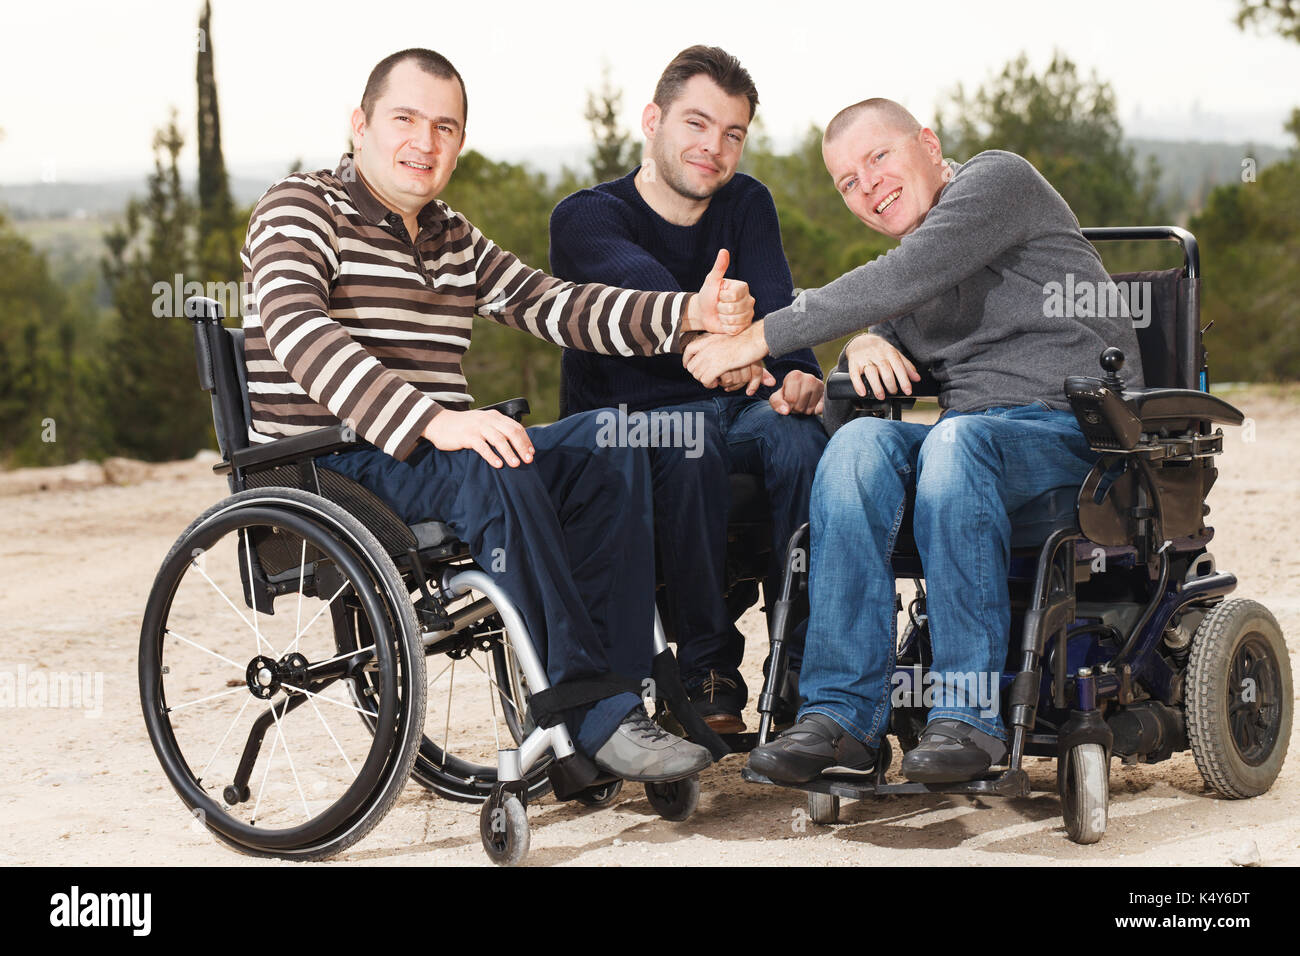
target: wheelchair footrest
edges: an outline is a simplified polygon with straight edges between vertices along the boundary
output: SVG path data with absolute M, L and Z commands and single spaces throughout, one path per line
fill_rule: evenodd
M 910 794 L 959 794 L 1025 797 L 1030 794 L 1028 777 L 1023 769 L 1002 771 L 971 781 L 941 784 L 931 784 L 907 782 L 878 784 L 870 779 L 853 780 L 822 777 L 802 784 L 787 784 L 774 781 L 745 767 L 741 777 L 749 782 L 774 785 L 805 792 L 816 792 L 852 799 Z

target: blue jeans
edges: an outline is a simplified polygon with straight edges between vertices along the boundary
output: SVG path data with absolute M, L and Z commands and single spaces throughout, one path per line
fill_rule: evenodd
M 711 669 L 736 682 L 742 699 L 748 691 L 739 671 L 745 640 L 733 623 L 724 601 L 730 473 L 748 473 L 760 477 L 767 495 L 772 523 L 772 561 L 763 584 L 768 602 L 777 598 L 787 542 L 794 530 L 808 520 L 808 509 L 816 468 L 828 439 L 817 417 L 776 412 L 767 400 L 742 396 L 706 399 L 655 409 L 699 416 L 704 432 L 696 448 L 659 448 L 651 450 L 656 542 L 664 585 L 664 616 L 677 641 L 677 656 L 684 682 L 691 685 L 706 678 Z M 796 615 L 791 640 L 791 662 L 797 669 L 806 619 Z
M 483 570 L 494 577 L 519 609 L 552 683 L 615 674 L 640 681 L 651 673 L 654 582 L 649 464 L 644 449 L 600 446 L 594 412 L 527 429 L 535 450 L 533 463 L 493 468 L 475 450 L 439 451 L 425 440 L 402 462 L 366 443 L 357 450 L 317 459 L 318 464 L 347 476 L 385 500 L 408 525 L 434 518 L 451 526 Z M 563 714 L 579 748 L 592 756 L 640 700 L 625 691 Z
M 930 719 L 956 719 L 1005 740 L 1006 734 L 998 708 L 970 700 L 971 686 L 996 688 L 1006 660 L 1010 622 L 1008 575 L 1011 528 L 1008 514 L 1039 495 L 1058 487 L 1078 488 L 1098 456 L 1087 445 L 1072 413 L 1037 404 L 971 413 L 948 413 L 934 426 L 869 418 L 852 420 L 833 436 L 817 472 L 812 498 L 810 584 L 812 610 L 801 677 L 801 714 L 821 713 L 870 746 L 877 746 L 887 727 L 896 650 L 894 577 L 890 561 L 910 491 L 915 495 L 913 530 L 925 574 L 935 684 Z

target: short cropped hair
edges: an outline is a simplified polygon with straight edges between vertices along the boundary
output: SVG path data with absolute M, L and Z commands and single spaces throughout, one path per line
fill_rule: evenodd
M 361 108 L 368 122 L 372 119 L 375 103 L 385 92 L 389 76 L 395 67 L 406 60 L 412 60 L 425 73 L 440 79 L 454 79 L 459 83 L 462 93 L 463 116 L 467 120 L 467 96 L 463 79 L 457 70 L 447 58 L 432 50 L 421 48 L 410 48 L 387 56 L 374 67 L 369 76 L 362 96 Z
M 912 134 L 920 131 L 923 125 L 905 108 L 893 100 L 877 97 L 861 101 L 845 108 L 835 115 L 827 126 L 823 138 L 823 144 L 827 144 L 840 135 L 862 115 L 869 112 L 878 113 L 885 122 L 898 129 L 900 133 Z
M 701 45 L 694 45 L 680 52 L 666 67 L 655 88 L 653 101 L 665 113 L 682 92 L 685 83 L 694 76 L 704 74 L 730 96 L 744 96 L 748 101 L 752 120 L 759 101 L 756 87 L 749 73 L 740 63 L 738 59 L 720 48 Z

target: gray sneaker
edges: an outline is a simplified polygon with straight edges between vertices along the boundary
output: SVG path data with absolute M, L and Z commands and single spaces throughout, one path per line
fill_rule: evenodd
M 594 755 L 594 762 L 603 770 L 629 781 L 650 782 L 667 782 L 687 778 L 712 764 L 712 756 L 707 749 L 666 732 L 651 720 L 641 706 L 636 706 L 621 722 L 611 736 Z

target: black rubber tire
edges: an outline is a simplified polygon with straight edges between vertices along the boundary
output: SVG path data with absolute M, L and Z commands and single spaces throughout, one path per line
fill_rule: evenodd
M 839 796 L 817 792 L 809 791 L 807 797 L 807 805 L 809 818 L 813 823 L 826 826 L 835 824 L 839 822 L 840 802 Z
M 1244 799 L 1267 792 L 1280 772 L 1288 749 L 1293 717 L 1293 684 L 1289 657 L 1283 636 L 1274 616 L 1264 606 L 1252 600 L 1236 599 L 1217 604 L 1204 618 L 1194 635 L 1185 676 L 1185 707 L 1188 739 L 1196 764 L 1207 785 L 1228 799 Z
M 1097 743 L 1085 743 L 1074 746 L 1057 764 L 1058 785 L 1063 817 L 1068 836 L 1074 843 L 1093 844 L 1101 839 L 1107 827 L 1109 799 L 1108 763 L 1104 746 Z
M 674 822 L 686 821 L 694 812 L 700 799 L 700 784 L 698 774 L 683 779 L 669 782 L 643 784 L 646 796 L 652 807 L 662 819 Z
M 192 814 L 223 842 L 245 854 L 303 860 L 324 859 L 359 841 L 379 823 L 396 800 L 410 774 L 420 740 L 424 713 L 424 657 L 417 623 L 403 581 L 382 546 L 360 522 L 332 502 L 302 490 L 273 487 L 244 491 L 226 498 L 196 518 L 175 543 L 161 565 L 149 597 L 142 624 L 138 663 L 142 710 L 152 744 L 170 782 Z M 367 618 L 385 637 L 374 644 L 372 680 L 390 689 L 374 706 L 384 733 L 373 735 L 360 770 L 356 777 L 337 800 L 303 824 L 279 829 L 261 828 L 232 816 L 221 800 L 213 799 L 192 769 L 175 736 L 172 715 L 179 707 L 168 710 L 164 677 L 172 672 L 163 662 L 169 616 L 180 585 L 197 550 L 202 552 L 241 527 L 269 527 L 307 539 L 356 586 L 346 599 L 356 600 Z M 357 703 L 355 683 L 346 681 Z
M 600 784 L 584 789 L 574 796 L 572 800 L 590 808 L 604 808 L 614 803 L 620 795 L 623 788 L 624 781 L 619 779 L 608 783 Z
M 491 861 L 500 866 L 516 866 L 526 858 L 530 844 L 530 833 L 525 807 L 516 794 L 505 794 L 500 805 L 494 808 L 490 802 L 485 801 L 480 811 L 480 834 L 484 849 Z

